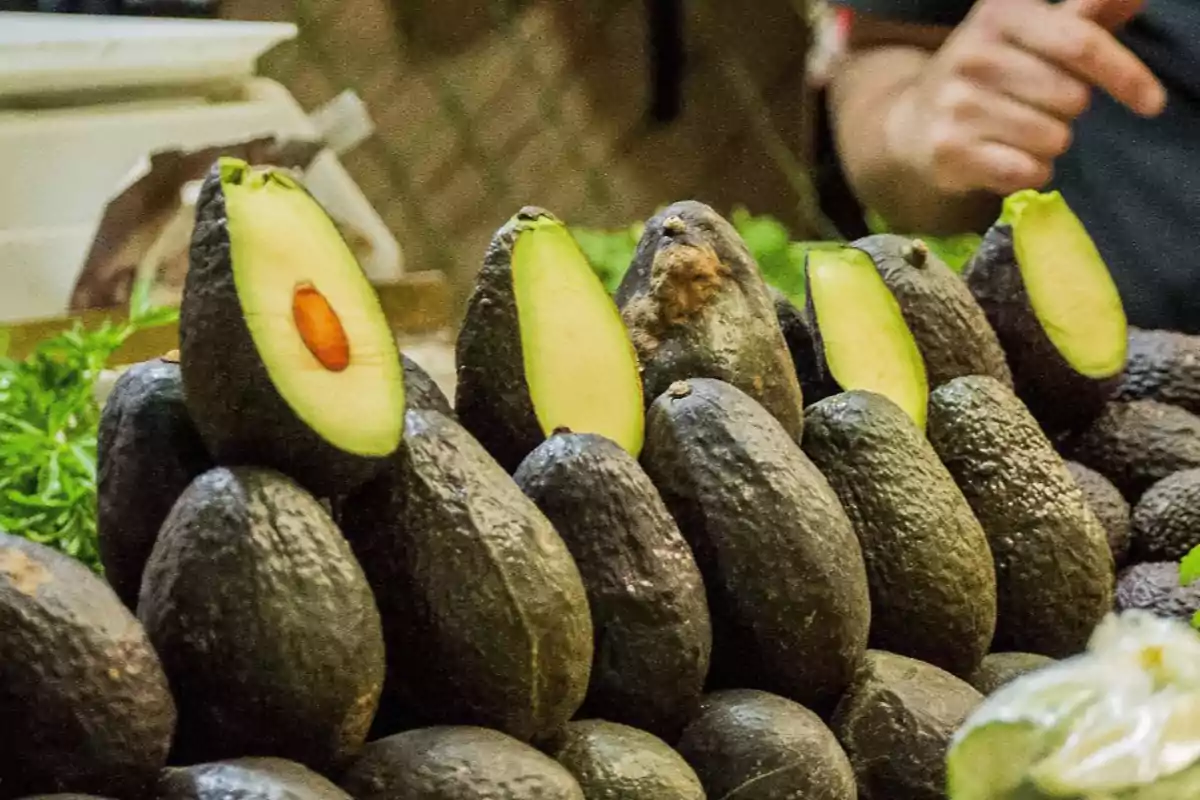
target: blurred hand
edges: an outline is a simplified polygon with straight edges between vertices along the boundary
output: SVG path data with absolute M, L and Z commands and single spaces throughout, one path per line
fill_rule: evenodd
M 893 106 L 885 127 L 888 146 L 935 187 L 951 194 L 982 190 L 1005 195 L 1023 188 L 1043 188 L 1052 176 L 1052 161 L 1070 147 L 1072 121 L 1086 110 L 1093 88 L 1102 90 L 1143 117 L 1158 115 L 1166 104 L 1165 90 L 1148 68 L 1112 35 L 1141 9 L 1144 0 L 1070 0 L 1055 6 L 1041 0 L 982 0 L 935 54 L 920 77 Z

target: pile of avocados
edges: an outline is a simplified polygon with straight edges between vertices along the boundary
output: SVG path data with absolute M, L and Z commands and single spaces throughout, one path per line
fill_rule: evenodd
M 374 290 L 328 216 L 291 172 L 222 157 L 205 178 L 197 209 L 176 351 L 125 370 L 103 409 L 97 468 L 103 577 L 44 545 L 0 534 L 0 800 L 66 794 L 123 800 L 317 799 L 322 800 L 933 800 L 943 797 L 949 739 L 983 698 L 1016 677 L 1081 652 L 1104 615 L 1127 606 L 1190 619 L 1200 606 L 1200 587 L 1179 586 L 1178 559 L 1200 540 L 1200 343 L 1172 332 L 1130 330 L 1104 261 L 1059 194 L 1016 193 L 961 276 L 916 239 L 882 234 L 809 255 L 802 308 L 768 287 L 736 229 L 703 202 L 676 202 L 650 218 L 622 285 L 610 296 L 559 217 L 539 207 L 520 208 L 490 242 L 458 335 L 454 402 L 399 349 Z

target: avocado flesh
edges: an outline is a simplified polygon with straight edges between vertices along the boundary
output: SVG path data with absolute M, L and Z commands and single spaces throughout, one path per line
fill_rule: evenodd
M 828 371 L 841 389 L 870 391 L 885 396 L 900 406 L 922 430 L 926 421 L 928 385 L 923 359 L 895 299 L 877 272 L 869 254 L 853 248 L 837 250 L 815 250 L 808 254 L 807 275 L 810 302 L 815 313 L 815 322 Z
M 635 457 L 641 452 L 644 410 L 635 353 L 617 308 L 565 226 L 559 221 L 540 216 L 527 224 L 516 239 L 512 259 L 512 273 L 526 380 L 535 415 L 545 436 L 560 428 L 606 436 Z

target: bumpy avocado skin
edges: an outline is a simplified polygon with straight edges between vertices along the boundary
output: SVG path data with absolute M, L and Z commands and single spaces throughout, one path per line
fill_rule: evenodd
M 873 649 L 866 656 L 852 684 L 843 697 L 830 723 L 856 771 L 860 800 L 942 800 L 945 796 L 945 758 L 952 736 L 984 697 L 968 683 L 924 662 Z
M 1129 346 L 1126 367 L 1117 399 L 1127 400 L 1148 399 L 1175 405 L 1193 413 L 1200 413 L 1200 336 L 1164 330 L 1142 329 L 1130 327 L 1128 341 Z
M 997 608 L 995 569 L 988 540 L 961 491 L 925 437 L 901 408 L 881 394 L 854 390 L 809 405 L 802 448 L 833 487 L 852 522 L 863 550 L 871 593 L 871 648 L 884 649 L 927 661 L 960 676 L 969 675 L 989 649 L 995 631 Z
M 771 291 L 776 307 L 776 315 L 787 347 L 795 368 L 805 402 L 809 404 L 837 393 L 841 390 L 834 380 L 824 370 L 824 361 L 818 354 L 813 332 L 810 327 L 808 304 L 803 308 L 798 307 L 782 293 L 772 287 Z
M 283 759 L 251 757 L 165 769 L 159 779 L 155 800 L 352 800 L 347 794 L 327 779 L 300 764 Z
M 405 386 L 406 409 L 421 409 L 437 411 L 453 419 L 455 415 L 453 408 L 441 388 L 423 368 L 407 355 L 401 354 Z
M 564 539 L 582 575 L 592 616 L 595 645 L 590 687 L 579 717 L 593 717 L 626 724 L 673 740 L 697 706 L 709 668 L 712 636 L 704 585 L 695 558 L 648 476 L 635 459 L 612 441 L 594 434 L 558 433 L 534 450 L 514 474 L 515 483 L 534 501 Z
M 0 798 L 8 800 L 36 793 L 82 793 L 134 798 L 149 787 L 166 761 L 176 723 L 176 708 L 161 664 L 142 627 L 107 584 L 78 561 L 42 545 L 0 532 Z
M 647 222 L 630 267 L 617 290 L 616 299 L 637 350 L 642 369 L 647 405 L 674 381 L 698 377 L 718 379 L 738 387 L 764 406 L 796 441 L 802 433 L 804 397 L 776 315 L 774 300 L 751 254 L 734 227 L 710 207 L 695 201 L 683 201 L 670 205 Z
M 699 714 L 687 727 L 676 748 L 696 772 L 709 798 L 735 798 L 739 800 L 856 800 L 855 774 L 844 750 L 826 724 L 813 711 L 782 697 L 758 690 L 730 689 L 707 694 Z
M 378 473 L 387 461 L 385 457 L 376 458 L 350 453 L 332 445 L 293 412 L 273 384 L 247 326 L 235 284 L 225 199 L 217 164 L 207 176 L 200 191 L 179 320 L 181 368 L 188 411 L 208 449 L 218 463 L 229 465 L 254 465 L 272 468 L 291 476 L 319 497 L 330 497 L 350 491 Z M 337 413 L 336 399 L 330 399 L 330 413 Z
M 1117 568 L 1123 567 L 1128 561 L 1131 536 L 1131 508 L 1121 493 L 1110 481 L 1097 472 L 1077 462 L 1067 461 L 1067 466 L 1089 505 L 1105 529 L 1111 553 Z
M 1132 537 L 1131 556 L 1134 563 L 1169 561 L 1179 561 L 1200 543 L 1200 469 L 1190 469 L 1175 473 L 1154 484 L 1142 496 L 1132 513 Z
M 158 357 L 129 367 L 117 380 L 100 416 L 97 446 L 97 517 L 98 547 L 107 580 L 127 607 L 136 610 L 143 569 L 163 522 L 176 500 L 195 477 L 213 465 L 185 407 L 180 365 Z
M 268 469 L 218 467 L 199 476 L 176 502 L 146 566 L 138 613 L 162 659 L 179 704 L 179 729 L 172 758 L 174 763 L 195 763 L 254 754 L 292 759 L 320 772 L 341 767 L 361 747 L 375 713 L 384 677 L 384 648 L 379 613 L 362 571 L 337 527 L 319 502 L 285 475 Z
M 693 551 L 705 581 L 713 628 L 713 657 L 709 688 L 753 688 L 778 693 L 819 711 L 830 708 L 850 680 L 866 646 L 870 622 L 869 592 L 863 555 L 851 523 L 828 482 L 773 416 L 740 389 L 710 378 L 677 382 L 655 401 L 649 413 L 642 462 Z
M 906 237 L 893 234 L 875 234 L 852 242 L 851 246 L 870 254 L 878 272 L 898 302 L 906 322 L 924 358 L 929 386 L 934 388 L 954 378 L 969 375 L 987 375 L 1012 388 L 1012 376 L 1004 351 L 984 312 L 962 279 L 923 244 Z
M 548 749 L 549 753 L 577 779 L 587 800 L 705 800 L 705 793 L 695 772 L 680 755 L 659 738 L 636 728 L 603 720 L 589 719 L 569 723 Z
M 495 730 L 471 726 L 436 726 L 399 733 L 370 743 L 340 781 L 342 788 L 357 800 L 464 800 L 471 798 L 494 800 L 586 800 L 579 784 L 565 768 L 548 756 L 528 745 Z
M 548 519 L 469 433 L 454 421 L 433 411 L 408 411 L 406 440 L 391 470 L 344 504 L 344 529 L 377 594 L 384 625 L 389 667 L 388 685 L 376 730 L 381 735 L 424 725 L 478 725 L 494 728 L 526 741 L 551 734 L 576 713 L 587 692 L 593 655 L 593 629 L 584 583 L 569 550 Z
M 1200 467 L 1200 418 L 1178 407 L 1152 400 L 1113 401 L 1089 428 L 1063 441 L 1060 446 L 1064 455 L 1098 472 L 1114 484 L 1131 504 L 1135 504 L 1152 485 L 1178 471 Z
M 931 394 L 928 434 L 933 447 L 958 484 L 988 537 L 997 573 L 998 617 L 992 649 L 1030 652 L 1063 658 L 1083 650 L 1095 627 L 1112 606 L 1114 566 L 1104 530 L 1063 461 L 1022 403 L 997 380 L 983 376 L 968 376 L 945 383 Z
M 969 679 L 969 683 L 983 695 L 989 695 L 1008 683 L 1021 676 L 1056 663 L 1056 660 L 1039 654 L 1016 652 L 997 652 L 987 655 Z
M 1045 333 L 1032 308 L 1016 260 L 1011 225 L 996 223 L 987 231 L 979 248 L 965 269 L 963 277 L 970 291 L 984 311 L 1006 354 L 1016 392 L 1040 424 L 1052 435 L 1085 427 L 1099 415 L 1121 385 L 1121 373 L 1105 379 L 1093 379 L 1076 372 L 1063 357 Z
M 1139 563 L 1122 571 L 1118 577 L 1116 596 L 1116 610 L 1140 609 L 1153 612 L 1158 615 L 1189 621 L 1200 611 L 1200 582 L 1194 582 L 1186 586 L 1180 584 L 1179 562 Z

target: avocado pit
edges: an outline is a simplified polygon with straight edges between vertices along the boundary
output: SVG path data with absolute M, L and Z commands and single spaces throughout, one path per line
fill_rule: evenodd
M 350 351 L 348 338 L 339 317 L 326 298 L 311 283 L 303 282 L 296 285 L 293 298 L 293 317 L 295 325 L 307 349 L 324 368 L 332 372 L 343 372 L 350 364 Z

